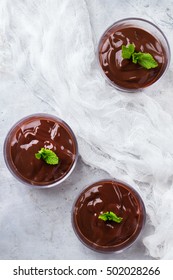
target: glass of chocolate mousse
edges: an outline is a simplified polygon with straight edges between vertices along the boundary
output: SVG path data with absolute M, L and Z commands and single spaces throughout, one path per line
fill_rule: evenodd
M 116 252 L 118 253 L 129 247 L 138 239 L 145 224 L 146 214 L 144 203 L 138 193 L 130 186 L 122 182 L 114 180 L 103 180 L 92 184 L 82 191 L 75 202 L 72 211 L 72 223 L 74 231 L 81 242 L 88 247 L 98 252 L 106 253 L 107 252 Z
M 100 40 L 98 46 L 98 64 L 100 65 L 101 71 L 106 80 L 117 89 L 122 90 L 120 91 L 134 92 L 147 87 L 159 80 L 167 70 L 170 62 L 170 48 L 167 39 L 162 31 L 154 24 L 146 20 L 139 18 L 126 18 L 116 22 L 105 31 Z
M 56 186 L 65 180 L 72 172 L 76 164 L 78 156 L 78 147 L 75 135 L 69 126 L 62 120 L 52 115 L 40 113 L 40 114 L 31 115 L 24 118 L 19 121 L 11 128 L 6 137 L 4 144 L 4 156 L 7 167 L 18 180 L 30 186 L 41 188 L 46 188 Z

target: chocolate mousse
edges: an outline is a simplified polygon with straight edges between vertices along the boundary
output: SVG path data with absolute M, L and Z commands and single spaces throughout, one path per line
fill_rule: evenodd
M 63 121 L 53 116 L 46 114 L 35 114 L 27 117 L 21 120 L 11 128 L 6 138 L 4 146 L 4 154 L 6 163 L 13 175 L 26 184 L 44 187 L 55 185 L 62 181 L 72 172 L 77 160 L 78 151 L 76 139 L 70 127 Z M 43 148 L 54 152 L 58 159 L 57 164 L 47 164 L 43 159 L 39 159 L 36 157 Z
M 131 187 L 121 182 L 112 180 L 103 180 L 95 183 L 86 188 L 79 196 L 76 201 L 73 208 L 72 219 L 73 227 L 75 232 L 81 241 L 83 243 L 91 249 L 101 252 L 119 252 L 128 247 L 137 239 L 145 223 L 145 218 L 146 214 L 143 202 L 138 193 Z M 99 217 L 106 214 L 104 213 L 113 213 L 118 217 L 117 222 L 113 220 L 104 220 Z
M 103 72 L 108 80 L 112 84 L 119 89 L 124 90 L 133 91 L 138 89 L 147 87 L 155 82 L 162 76 L 166 69 L 169 63 L 170 52 L 168 43 L 165 37 L 161 31 L 155 26 L 147 21 L 140 19 L 124 19 L 126 20 L 121 20 L 113 25 L 105 31 L 99 43 L 98 50 L 98 55 L 99 63 Z M 135 51 L 138 52 L 150 54 L 156 61 L 158 65 L 157 67 L 151 69 L 147 69 L 143 67 L 138 63 L 134 63 L 129 59 L 124 59 L 122 55 L 122 46 L 127 46 L 131 44 L 135 45 Z

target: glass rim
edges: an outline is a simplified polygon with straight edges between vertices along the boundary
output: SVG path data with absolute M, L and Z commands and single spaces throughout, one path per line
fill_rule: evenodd
M 140 237 L 144 229 L 144 228 L 146 221 L 146 208 L 143 200 L 141 196 L 138 191 L 135 190 L 132 186 L 125 182 L 121 180 L 115 178 L 111 179 L 104 179 L 106 178 L 99 180 L 89 184 L 82 190 L 80 191 L 73 204 L 71 214 L 71 219 L 72 227 L 76 235 L 81 242 L 83 244 L 90 249 L 99 253 L 120 253 L 132 246 Z M 126 245 L 128 239 L 120 244 L 124 244 L 124 247 L 119 249 L 118 247 L 121 245 L 110 245 L 112 246 L 104 245 L 99 245 L 89 240 L 81 231 L 77 225 L 77 222 L 75 218 L 74 211 L 76 204 L 82 195 L 84 193 L 88 190 L 93 186 L 96 186 L 103 182 L 114 183 L 118 183 L 123 185 L 123 186 L 128 188 L 132 193 L 135 198 L 139 203 L 142 209 L 143 216 L 141 219 L 141 228 L 140 228 L 138 233 L 134 240 L 133 240 L 128 244 Z
M 73 171 L 77 163 L 78 158 L 79 154 L 78 147 L 78 143 L 75 135 L 72 129 L 71 128 L 65 121 L 58 117 L 52 114 L 46 113 L 34 113 L 36 114 L 31 114 L 19 119 L 18 121 L 14 123 L 8 131 L 5 138 L 3 148 L 3 154 L 5 163 L 8 169 L 15 178 L 20 182 L 32 188 L 39 189 L 44 189 L 53 187 L 57 186 L 66 180 Z M 30 183 L 28 179 L 22 176 L 21 176 L 19 172 L 15 172 L 15 165 L 11 162 L 12 163 L 10 166 L 9 161 L 7 158 L 7 148 L 8 140 L 10 135 L 16 127 L 20 128 L 20 124 L 32 118 L 40 118 L 49 118 L 62 124 L 69 133 L 72 136 L 75 148 L 75 157 L 70 169 L 69 170 L 66 175 L 59 179 L 51 181 L 50 183 L 48 182 L 42 185 L 36 182 L 37 183 Z M 14 166 L 14 168 L 11 167 Z
M 126 17 L 128 18 L 123 18 L 116 21 L 107 27 L 101 35 L 98 41 L 97 46 L 96 56 L 97 64 L 101 73 L 104 78 L 111 86 L 120 91 L 125 92 L 133 93 L 138 92 L 153 85 L 161 79 L 166 73 L 169 67 L 171 59 L 171 51 L 169 42 L 166 36 L 162 30 L 156 24 L 151 21 L 150 20 L 138 17 Z M 137 28 L 137 23 L 135 25 L 135 20 L 136 22 L 141 23 L 139 22 L 148 24 L 148 26 L 152 26 L 160 34 L 164 40 L 165 45 L 164 48 L 164 50 L 166 45 L 167 60 L 165 64 L 166 65 L 160 77 L 157 78 L 154 82 L 149 85 L 145 87 L 133 88 L 133 89 L 125 87 L 122 87 L 118 85 L 107 77 L 107 76 L 103 70 L 99 59 L 99 47 L 101 42 L 103 38 L 109 30 L 116 25 L 123 23 L 127 23 L 131 21 L 133 23 L 132 27 L 136 26 Z M 160 38 L 158 38 L 158 36 L 154 34 L 154 36 L 160 43 Z M 147 27 L 142 27 L 143 30 L 149 31 Z M 130 22 L 129 25 L 130 27 Z

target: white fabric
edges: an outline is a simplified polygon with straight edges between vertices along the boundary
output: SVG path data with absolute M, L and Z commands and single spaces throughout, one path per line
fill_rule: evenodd
M 152 225 L 153 231 L 143 239 L 147 253 L 154 258 L 173 259 L 173 131 L 173 121 L 171 113 L 171 107 L 172 65 L 170 65 L 169 73 L 155 85 L 148 89 L 135 94 L 123 93 L 116 90 L 106 83 L 99 70 L 96 57 L 97 45 L 100 36 L 108 26 L 118 19 L 137 15 L 153 21 L 168 35 L 173 29 L 171 13 L 164 5 L 171 5 L 171 1 L 146 1 L 60 0 L 5 0 L 0 2 L 1 12 L 0 16 L 2 23 L 0 29 L 1 42 L 0 53 L 1 68 L 10 73 L 15 72 L 24 83 L 26 87 L 30 87 L 39 98 L 50 104 L 50 114 L 51 107 L 55 109 L 58 116 L 64 119 L 72 128 L 77 136 L 80 154 L 85 162 L 89 165 L 103 169 L 114 177 L 129 183 L 139 191 L 145 202 L 147 214 L 147 222 Z M 173 41 L 172 37 L 168 38 L 171 46 Z M 166 103 L 164 96 L 170 98 Z M 162 21 L 163 13 L 165 21 Z

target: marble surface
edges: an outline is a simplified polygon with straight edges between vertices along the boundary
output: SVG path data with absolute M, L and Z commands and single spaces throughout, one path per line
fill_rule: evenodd
M 86 132 L 82 134 L 82 123 L 78 123 L 75 117 L 71 123 L 74 127 L 79 143 L 80 156 L 76 168 L 68 179 L 59 187 L 41 190 L 30 189 L 17 181 L 12 176 L 5 165 L 3 157 L 3 145 L 6 134 L 12 125 L 21 118 L 27 115 L 39 112 L 44 112 L 62 116 L 68 123 L 72 115 L 69 109 L 69 103 L 64 102 L 65 106 L 60 108 L 51 101 L 49 94 L 53 91 L 53 82 L 50 87 L 43 83 L 37 84 L 37 72 L 31 73 L 37 62 L 41 64 L 44 60 L 44 54 L 39 62 L 32 57 L 32 52 L 25 52 L 25 41 L 22 41 L 19 49 L 19 40 L 18 22 L 24 32 L 30 30 L 30 23 L 35 20 L 36 15 L 35 10 L 41 5 L 39 1 L 17 1 L 16 9 L 12 1 L 6 0 L 0 3 L 0 16 L 1 20 L 0 35 L 0 90 L 1 94 L 0 103 L 0 133 L 0 202 L 0 259 L 150 259 L 163 258 L 171 241 L 167 241 L 164 251 L 160 254 L 161 246 L 150 252 L 150 245 L 143 244 L 143 239 L 153 233 L 158 224 L 150 218 L 152 210 L 147 210 L 147 222 L 140 240 L 125 252 L 118 254 L 103 254 L 97 253 L 83 246 L 74 234 L 71 223 L 71 211 L 74 200 L 81 190 L 91 183 L 99 179 L 110 178 L 114 171 L 118 177 L 122 175 L 113 169 L 104 166 L 102 162 L 93 164 L 87 158 L 87 152 L 83 145 L 84 139 L 88 144 L 90 134 L 87 123 L 83 123 Z M 173 36 L 169 34 L 173 29 L 173 1 L 130 1 L 108 1 L 74 0 L 74 6 L 83 1 L 88 14 L 87 19 L 89 19 L 93 43 L 96 48 L 99 37 L 108 26 L 113 23 L 113 18 L 118 19 L 131 16 L 139 16 L 151 19 L 160 26 L 168 38 L 171 46 L 173 45 Z M 173 102 L 172 87 L 172 79 L 173 71 L 172 60 L 164 81 L 160 83 L 160 87 L 154 86 L 152 92 L 147 88 L 145 92 L 145 98 L 152 98 L 153 102 L 160 108 L 159 112 L 168 114 L 171 123 L 173 115 L 172 106 Z M 84 101 L 80 96 L 78 104 L 75 108 L 76 112 L 81 109 L 87 114 L 87 106 L 89 99 Z M 52 70 L 48 63 L 41 68 L 48 71 L 40 74 L 40 81 L 47 72 L 48 81 L 51 83 L 55 76 L 49 78 L 49 74 Z M 56 25 L 54 18 L 45 18 L 43 31 L 47 24 Z M 113 102 L 113 91 L 109 87 L 104 90 L 110 93 L 110 97 Z M 64 9 L 63 4 L 69 1 L 58 1 L 62 13 Z M 26 16 L 26 20 L 19 21 L 21 11 Z M 51 41 L 53 35 L 43 38 L 45 43 Z M 31 17 L 28 19 L 25 13 L 25 4 Z M 167 236 L 171 235 L 173 231 L 173 225 L 170 226 Z M 68 82 L 61 77 L 62 82 L 68 89 Z M 131 183 L 133 179 L 129 174 L 125 177 Z M 152 174 L 154 179 L 150 179 L 152 183 L 159 179 Z M 35 50 L 39 58 L 39 51 L 33 43 Z M 34 36 L 37 42 L 37 32 Z M 95 61 L 91 67 L 95 68 Z M 173 258 L 171 253 L 168 258 Z M 45 92 L 47 92 L 47 98 L 45 98 Z M 76 8 L 75 13 L 79 13 Z M 30 62 L 27 61 L 30 56 Z M 160 235 L 156 238 L 159 240 Z
M 80 191 L 90 184 L 100 179 L 111 178 L 109 174 L 103 170 L 91 167 L 85 164 L 82 160 L 80 156 L 75 169 L 69 178 L 59 186 L 51 189 L 46 189 L 42 190 L 29 188 L 16 180 L 10 173 L 5 165 L 2 148 L 4 140 L 9 128 L 19 119 L 23 116 L 29 113 L 33 114 L 37 112 L 37 108 L 40 107 L 40 111 L 56 114 L 46 103 L 40 103 L 40 101 L 33 93 L 26 89 L 22 82 L 16 78 L 14 80 L 11 76 L 3 75 L 1 82 L 1 133 L 0 137 L 1 145 L 0 159 L 1 157 L 0 182 L 1 189 L 0 192 L 0 199 L 1 203 L 0 208 L 0 249 L 0 259 L 82 259 L 151 259 L 142 243 L 142 239 L 138 240 L 136 244 L 123 253 L 117 254 L 106 254 L 97 253 L 85 247 L 78 239 L 73 231 L 71 221 L 71 212 L 74 201 Z M 145 235 L 145 232 L 151 232 L 151 227 L 147 224 L 141 238 Z M 21 102 L 9 102 L 9 100 L 16 100 Z M 33 105 L 28 109 L 27 105 L 32 103 Z M 22 95 L 25 90 L 25 96 Z

